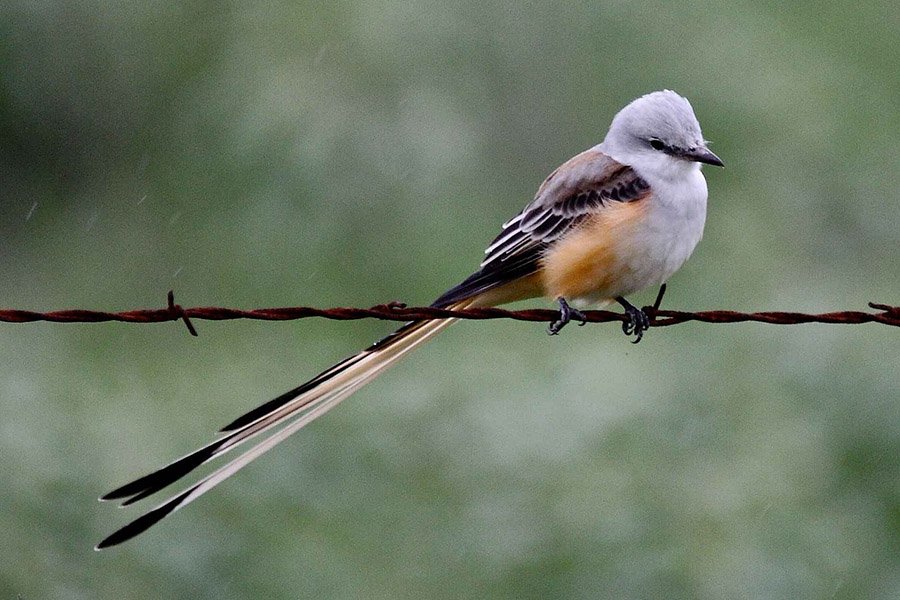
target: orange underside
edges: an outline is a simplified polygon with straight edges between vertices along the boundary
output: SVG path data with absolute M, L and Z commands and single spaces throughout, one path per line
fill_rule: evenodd
M 471 306 L 493 306 L 543 296 L 554 300 L 561 297 L 568 300 L 585 299 L 596 303 L 611 300 L 618 295 L 619 281 L 629 273 L 628 261 L 622 260 L 633 252 L 634 226 L 640 222 L 646 207 L 646 202 L 623 202 L 608 206 L 552 245 L 544 257 L 540 271 L 485 292 L 473 299 Z
M 591 298 L 595 300 L 610 299 L 618 294 L 619 282 L 628 272 L 628 261 L 622 260 L 630 251 L 630 243 L 634 238 L 634 226 L 641 221 L 647 206 L 646 202 L 629 202 L 608 206 L 550 248 L 544 259 L 541 273 L 544 293 L 551 298 Z
M 630 242 L 634 237 L 634 225 L 640 221 L 646 209 L 646 202 L 630 202 L 609 205 L 552 245 L 542 261 L 542 268 L 539 272 L 486 292 L 476 299 L 475 304 L 482 306 L 492 306 L 534 297 L 543 296 L 553 299 L 560 297 L 571 299 L 585 298 L 594 301 L 610 300 L 617 295 L 618 281 L 628 273 L 627 261 L 621 259 L 630 251 Z

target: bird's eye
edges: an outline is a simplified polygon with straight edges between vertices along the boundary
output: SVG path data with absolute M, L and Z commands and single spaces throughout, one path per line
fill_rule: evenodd
M 650 146 L 654 149 L 660 151 L 666 149 L 666 144 L 657 138 L 651 138 L 649 141 Z

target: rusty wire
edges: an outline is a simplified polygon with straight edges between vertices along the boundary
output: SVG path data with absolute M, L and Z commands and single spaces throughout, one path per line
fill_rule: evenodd
M 170 290 L 166 307 L 113 312 L 73 309 L 44 312 L 10 309 L 0 309 L 0 322 L 25 323 L 42 321 L 64 323 L 97 323 L 104 322 L 155 323 L 181 320 L 193 336 L 198 335 L 191 320 L 228 320 L 243 319 L 280 321 L 316 317 L 338 320 L 352 320 L 370 318 L 395 321 L 411 321 L 453 318 L 481 320 L 488 319 L 508 319 L 536 322 L 551 322 L 559 318 L 559 311 L 546 309 L 509 310 L 497 308 L 474 308 L 455 310 L 427 307 L 409 307 L 397 301 L 368 308 L 336 307 L 324 309 L 304 306 L 245 310 L 219 307 L 201 307 L 185 308 L 174 302 L 174 294 Z M 728 323 L 755 322 L 784 325 L 811 323 L 846 324 L 878 323 L 900 328 L 900 307 L 869 302 L 868 306 L 878 312 L 842 311 L 813 314 L 779 311 L 770 311 L 746 313 L 728 310 L 715 310 L 692 312 L 659 309 L 654 306 L 644 307 L 654 327 L 668 326 L 691 321 L 710 323 Z M 627 318 L 621 313 L 602 310 L 583 311 L 587 322 L 624 322 Z

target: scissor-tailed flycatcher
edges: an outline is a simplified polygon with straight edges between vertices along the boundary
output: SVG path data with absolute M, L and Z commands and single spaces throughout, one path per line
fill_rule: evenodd
M 545 179 L 532 202 L 505 225 L 486 251 L 479 270 L 438 298 L 432 306 L 453 309 L 492 306 L 542 295 L 557 300 L 561 318 L 550 326 L 550 334 L 555 334 L 572 318 L 582 317 L 567 301 L 580 305 L 620 302 L 629 318 L 624 329 L 639 339 L 649 324 L 646 314 L 625 300 L 625 296 L 647 287 L 661 285 L 687 260 L 703 234 L 708 189 L 698 163 L 722 166 L 722 161 L 708 149 L 691 106 L 686 99 L 667 89 L 637 98 L 616 115 L 603 142 L 565 162 Z M 127 506 L 174 483 L 201 465 L 254 438 L 269 434 L 249 450 L 103 540 L 96 549 L 115 545 L 136 536 L 172 512 L 192 502 L 287 437 L 338 404 L 412 350 L 452 323 L 452 319 L 408 323 L 368 348 L 340 362 L 300 386 L 248 412 L 222 429 L 220 438 L 156 471 L 104 495 L 101 500 L 121 500 Z

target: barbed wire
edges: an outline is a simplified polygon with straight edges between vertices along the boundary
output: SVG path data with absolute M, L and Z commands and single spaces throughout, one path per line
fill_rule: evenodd
M 185 308 L 174 302 L 174 293 L 169 291 L 165 308 L 111 312 L 77 309 L 42 312 L 12 309 L 0 309 L 0 322 L 17 323 L 45 322 L 78 323 L 124 322 L 129 323 L 157 323 L 181 320 L 193 336 L 198 335 L 191 320 L 211 320 L 216 321 L 241 319 L 283 321 L 315 317 L 337 320 L 354 320 L 370 318 L 394 321 L 411 321 L 455 318 L 476 320 L 503 319 L 536 322 L 551 322 L 559 319 L 560 311 L 545 309 L 509 310 L 497 308 L 472 308 L 455 310 L 431 307 L 409 307 L 399 302 L 377 305 L 370 308 L 338 307 L 329 308 L 297 307 L 266 308 L 247 310 L 219 307 L 199 307 Z M 655 305 L 644 307 L 653 327 L 664 327 L 692 321 L 708 323 L 730 323 L 753 322 L 783 325 L 811 323 L 844 324 L 878 323 L 900 328 L 900 307 L 870 302 L 868 306 L 878 312 L 842 311 L 813 314 L 785 311 L 741 312 L 729 310 L 713 310 L 692 312 L 658 309 L 661 294 Z M 621 313 L 603 310 L 588 310 L 582 312 L 587 323 L 626 322 L 628 318 Z

